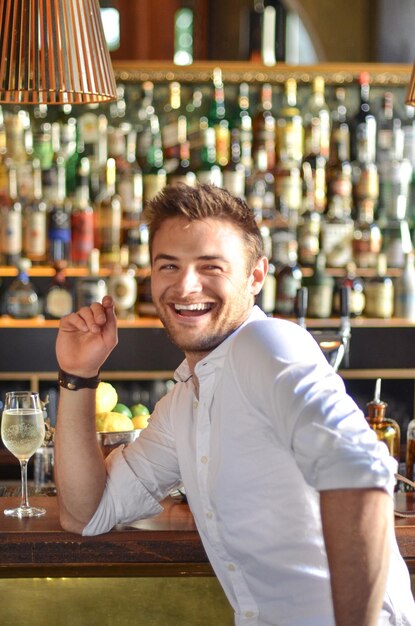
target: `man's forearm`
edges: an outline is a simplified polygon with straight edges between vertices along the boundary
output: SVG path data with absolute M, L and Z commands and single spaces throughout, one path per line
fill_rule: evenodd
M 95 389 L 80 389 L 76 391 L 71 391 L 61 388 L 55 439 L 55 475 L 57 486 L 61 523 L 65 529 L 74 532 L 81 532 L 94 513 L 100 501 L 106 483 L 106 472 L 103 457 L 97 442 L 95 426 Z
M 336 626 L 376 626 L 382 606 L 390 554 L 390 534 L 393 530 L 393 503 L 387 493 L 376 489 L 348 489 L 322 492 L 320 496 L 323 531 L 329 563 Z

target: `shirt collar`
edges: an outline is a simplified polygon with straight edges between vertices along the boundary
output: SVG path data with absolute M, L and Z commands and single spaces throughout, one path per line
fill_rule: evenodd
M 243 327 L 252 322 L 263 319 L 267 317 L 263 311 L 255 304 L 248 318 L 228 337 L 216 348 L 200 361 L 197 364 L 195 370 L 198 375 L 200 368 L 205 366 L 208 363 L 212 365 L 222 361 L 225 357 L 229 349 L 231 342 Z M 192 375 L 186 359 L 184 359 L 174 373 L 174 379 L 179 382 L 186 382 Z

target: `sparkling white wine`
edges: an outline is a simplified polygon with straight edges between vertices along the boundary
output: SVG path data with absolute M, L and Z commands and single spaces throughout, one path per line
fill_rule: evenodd
M 29 459 L 44 441 L 45 434 L 45 430 L 43 414 L 42 410 L 26 409 L 9 409 L 4 411 L 2 416 L 1 431 L 2 440 L 11 453 L 16 456 L 19 460 L 25 460 Z

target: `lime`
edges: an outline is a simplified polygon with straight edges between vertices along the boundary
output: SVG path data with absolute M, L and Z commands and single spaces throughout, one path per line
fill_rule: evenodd
M 140 415 L 136 415 L 131 419 L 134 429 L 139 429 L 141 430 L 147 427 L 150 416 L 149 414 L 142 414 Z
M 111 411 L 118 402 L 118 395 L 116 390 L 110 383 L 101 381 L 98 386 L 96 390 L 96 414 L 105 413 Z
M 130 407 L 131 412 L 133 417 L 135 416 L 142 415 L 150 415 L 150 412 L 148 408 L 144 405 L 140 403 L 139 403 Z
M 124 404 L 120 403 L 118 403 L 113 407 L 112 412 L 115 412 L 123 414 L 130 418 L 132 418 L 132 413 L 128 406 Z
M 132 421 L 129 417 L 124 414 L 113 412 L 107 412 L 106 414 L 100 415 L 96 417 L 96 430 L 99 432 L 122 432 L 134 430 L 134 427 Z

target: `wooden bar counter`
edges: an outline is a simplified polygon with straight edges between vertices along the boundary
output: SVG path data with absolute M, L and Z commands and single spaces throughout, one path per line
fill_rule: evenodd
M 18 497 L 0 497 L 0 577 L 67 576 L 207 576 L 214 575 L 201 542 L 191 513 L 187 505 L 170 497 L 163 502 L 164 511 L 155 517 L 135 522 L 130 526 L 118 526 L 109 533 L 93 537 L 84 537 L 63 531 L 59 525 L 57 497 L 31 496 L 30 503 L 47 509 L 46 515 L 39 518 L 19 519 L 3 516 L 3 509 L 18 505 Z M 415 574 L 415 493 L 400 493 L 395 496 L 396 510 L 414 512 L 414 518 L 394 518 L 398 544 L 411 572 Z

